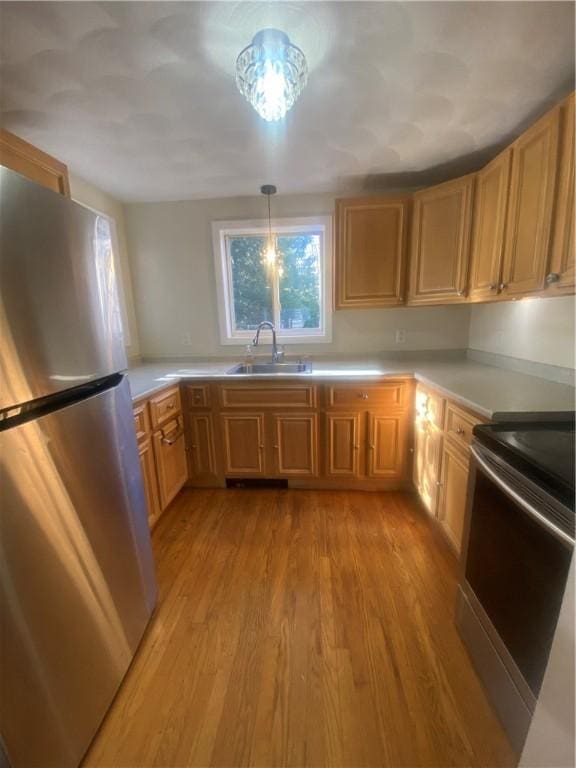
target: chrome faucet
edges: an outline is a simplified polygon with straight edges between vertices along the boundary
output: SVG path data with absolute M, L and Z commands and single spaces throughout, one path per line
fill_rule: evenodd
M 272 331 L 272 363 L 280 362 L 283 358 L 284 354 L 283 350 L 279 350 L 276 339 L 276 329 L 272 322 L 268 321 L 263 321 L 258 325 L 255 336 L 252 342 L 254 346 L 258 346 L 261 329 L 268 328 Z

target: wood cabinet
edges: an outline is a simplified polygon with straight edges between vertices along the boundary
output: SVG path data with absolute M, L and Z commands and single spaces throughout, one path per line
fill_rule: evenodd
M 208 413 L 199 414 L 193 413 L 188 416 L 188 434 L 189 474 L 191 481 L 198 483 L 213 482 L 218 473 L 218 468 L 216 458 L 214 427 L 212 414 Z
M 377 478 L 400 479 L 405 475 L 407 458 L 406 445 L 407 431 L 405 427 L 405 415 L 390 414 L 368 413 L 368 452 L 367 473 L 369 477 Z
M 141 471 L 147 508 L 147 515 L 150 528 L 156 523 L 161 513 L 157 475 L 152 443 L 149 404 L 145 401 L 134 406 L 133 410 L 135 430 L 138 447 Z
M 474 202 L 474 218 L 471 253 L 469 293 L 471 301 L 484 301 L 496 297 L 499 293 L 502 280 L 502 262 L 504 250 L 504 241 L 512 155 L 512 149 L 507 149 L 497 157 L 477 174 Z
M 186 455 L 185 438 L 181 415 L 154 433 L 153 437 L 154 455 L 156 466 L 161 507 L 163 511 L 182 488 L 188 477 L 188 471 Z
M 453 447 L 449 441 L 445 441 L 443 449 L 438 512 L 438 520 L 448 538 L 457 552 L 460 554 L 466 507 L 468 476 L 468 461 L 464 458 L 462 453 Z
M 418 385 L 416 395 L 415 422 L 415 452 L 413 472 L 413 481 L 421 499 L 431 515 L 435 517 L 442 531 L 456 553 L 460 553 L 466 508 L 469 464 L 469 446 L 471 442 L 473 427 L 484 420 L 453 402 L 445 399 L 438 393 Z
M 336 201 L 336 245 L 335 304 L 337 309 L 360 307 L 378 307 L 395 306 L 403 303 L 407 252 L 409 199 L 401 199 L 373 197 L 371 198 L 341 199 Z
M 443 440 L 444 399 L 418 384 L 416 391 L 413 476 L 413 481 L 423 503 L 432 516 L 436 516 Z
M 359 477 L 360 425 L 360 413 L 326 413 L 327 434 L 326 457 L 326 471 L 329 476 L 346 477 Z
M 313 476 L 317 474 L 317 445 L 318 439 L 317 418 L 316 414 L 273 414 L 273 445 L 275 464 L 274 468 L 276 474 L 284 477 L 299 476 Z
M 575 281 L 575 196 L 575 100 L 574 93 L 560 106 L 560 145 L 557 189 L 553 222 L 551 256 L 546 278 L 546 291 L 549 296 L 559 293 L 573 292 Z
M 460 303 L 466 301 L 474 180 L 473 174 L 415 193 L 414 198 L 410 275 L 408 293 L 408 304 L 439 304 Z
M 265 468 L 264 453 L 265 449 L 264 436 L 264 414 L 260 413 L 232 414 L 222 414 L 221 419 L 224 452 L 223 461 L 225 474 L 231 476 L 242 476 L 257 477 L 265 475 Z
M 141 470 L 147 506 L 149 527 L 152 528 L 157 521 L 162 511 L 160 505 L 154 457 L 151 438 L 146 437 L 138 446 Z
M 503 262 L 502 293 L 508 297 L 530 294 L 544 288 L 548 262 L 558 156 L 560 113 L 558 108 L 548 113 L 523 134 L 512 146 L 512 163 L 505 246 Z
M 69 197 L 70 195 L 68 172 L 66 165 L 29 143 L 7 131 L 0 129 L 0 164 L 54 191 Z

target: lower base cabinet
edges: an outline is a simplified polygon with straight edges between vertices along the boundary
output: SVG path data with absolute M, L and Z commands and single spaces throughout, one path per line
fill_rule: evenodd
M 140 462 L 147 505 L 149 527 L 153 527 L 162 512 L 160 505 L 154 458 L 151 439 L 147 438 L 138 445 Z
M 185 436 L 180 416 L 153 434 L 154 455 L 156 466 L 161 507 L 163 509 L 170 503 L 188 479 L 188 472 L 185 441 Z
M 188 444 L 190 479 L 197 483 L 214 481 L 217 476 L 217 469 L 214 427 L 212 415 L 208 413 L 202 414 L 191 413 L 188 420 Z
M 373 478 L 387 478 L 394 479 L 403 477 L 405 473 L 407 450 L 406 442 L 407 432 L 405 415 L 385 415 L 369 413 L 368 418 L 369 439 L 367 475 Z
M 273 414 L 273 446 L 275 461 L 275 474 L 285 477 L 301 476 L 313 476 L 317 474 L 317 445 L 318 439 L 317 418 L 316 414 Z
M 224 468 L 225 474 L 232 476 L 259 477 L 265 475 L 264 448 L 264 414 L 225 414 L 221 416 Z
M 327 441 L 326 471 L 329 476 L 336 477 L 351 478 L 358 477 L 360 472 L 359 452 L 360 448 L 360 414 L 356 413 L 351 414 L 341 413 L 326 413 Z
M 459 554 L 461 549 L 465 515 L 469 466 L 467 460 L 462 457 L 462 453 L 446 441 L 442 454 L 442 465 L 439 490 L 438 519 L 445 533 Z

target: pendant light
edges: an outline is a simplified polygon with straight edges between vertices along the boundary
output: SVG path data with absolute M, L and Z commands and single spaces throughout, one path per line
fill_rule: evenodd
M 270 199 L 272 195 L 276 194 L 277 188 L 273 185 L 263 185 L 260 189 L 261 193 L 267 197 L 268 227 L 268 240 L 265 252 L 264 253 L 264 259 L 266 267 L 272 270 L 275 268 L 277 260 L 277 255 L 274 240 L 272 233 L 271 220 L 271 204 Z

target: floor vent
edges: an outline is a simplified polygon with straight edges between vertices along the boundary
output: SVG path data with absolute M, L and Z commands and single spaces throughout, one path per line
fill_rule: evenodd
M 265 488 L 288 489 L 288 481 L 285 479 L 273 479 L 251 478 L 240 478 L 242 479 L 226 478 L 226 488 L 243 488 L 250 489 Z

